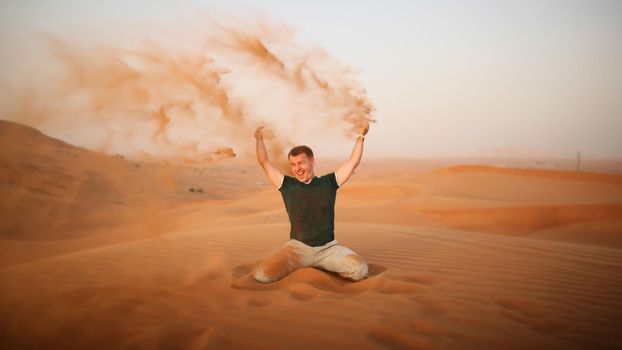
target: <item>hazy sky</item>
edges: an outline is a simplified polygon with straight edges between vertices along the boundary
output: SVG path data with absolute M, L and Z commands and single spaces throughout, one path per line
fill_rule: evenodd
M 372 125 L 366 151 L 371 155 L 419 156 L 434 155 L 475 155 L 493 149 L 528 149 L 572 156 L 579 149 L 586 155 L 622 158 L 622 12 L 622 1 L 583 0 L 530 1 L 229 1 L 220 3 L 215 1 L 48 1 L 34 1 L 2 1 L 0 5 L 0 21 L 17 32 L 24 26 L 52 29 L 81 23 L 154 20 L 175 21 L 178 13 L 192 13 L 193 9 L 237 13 L 259 13 L 288 23 L 297 30 L 299 36 L 324 48 L 338 59 L 361 72 L 359 76 L 375 106 L 378 124 Z

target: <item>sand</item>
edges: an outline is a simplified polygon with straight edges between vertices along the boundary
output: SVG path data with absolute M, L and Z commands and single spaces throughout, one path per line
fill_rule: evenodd
M 622 278 L 622 175 L 561 170 L 471 165 L 434 166 L 435 162 L 364 160 L 354 176 L 339 190 L 336 207 L 336 238 L 367 260 L 371 276 L 360 282 L 347 282 L 336 275 L 311 268 L 302 269 L 277 282 L 263 285 L 249 277 L 256 265 L 287 240 L 289 226 L 280 194 L 270 186 L 253 159 L 235 158 L 212 163 L 191 164 L 157 161 L 138 161 L 88 151 L 48 137 L 29 127 L 0 121 L 0 215 L 0 338 L 5 349 L 392 349 L 616 349 L 622 347 Z M 330 171 L 333 163 L 318 164 L 320 172 Z

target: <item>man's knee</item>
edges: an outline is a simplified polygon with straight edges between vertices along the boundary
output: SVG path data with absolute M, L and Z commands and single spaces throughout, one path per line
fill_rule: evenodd
M 270 283 L 274 281 L 273 277 L 272 279 L 268 274 L 266 274 L 261 266 L 259 266 L 255 271 L 253 275 L 253 278 L 257 281 L 263 283 Z
M 276 281 L 286 276 L 297 268 L 301 266 L 300 258 L 294 248 L 288 247 L 282 249 L 275 254 L 261 262 L 253 275 L 254 279 L 263 283 L 268 283 Z
M 368 274 L 368 265 L 364 262 L 361 263 L 361 264 L 354 268 L 353 275 L 352 273 L 351 279 L 355 281 L 361 280 L 366 278 Z
M 350 254 L 346 256 L 346 257 L 349 262 L 347 271 L 343 272 L 341 275 L 351 280 L 356 281 L 361 280 L 367 277 L 368 273 L 368 266 L 366 262 L 359 256 L 355 254 Z

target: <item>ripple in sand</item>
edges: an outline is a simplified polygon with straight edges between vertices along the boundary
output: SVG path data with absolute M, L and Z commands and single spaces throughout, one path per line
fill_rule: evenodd
M 437 347 L 434 343 L 424 338 L 405 332 L 400 332 L 388 327 L 381 325 L 375 325 L 367 333 L 367 337 L 376 343 L 391 349 L 436 349 Z
M 533 300 L 521 298 L 502 298 L 497 300 L 497 304 L 502 307 L 501 314 L 505 317 L 520 323 L 534 331 L 546 333 L 553 333 L 561 331 L 565 328 L 562 322 L 551 318 L 548 313 L 545 306 Z

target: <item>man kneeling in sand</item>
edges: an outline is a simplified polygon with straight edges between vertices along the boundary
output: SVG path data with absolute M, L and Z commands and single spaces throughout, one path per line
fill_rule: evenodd
M 355 281 L 363 279 L 367 276 L 368 266 L 361 257 L 348 248 L 341 245 L 334 238 L 334 208 L 337 190 L 346 182 L 361 160 L 364 139 L 370 124 L 366 122 L 360 130 L 350 159 L 334 172 L 318 177 L 313 174 L 315 162 L 312 150 L 306 146 L 296 146 L 289 152 L 288 157 L 294 177 L 284 176 L 268 159 L 262 132 L 263 127 L 259 127 L 255 133 L 258 162 L 271 182 L 281 192 L 291 225 L 290 239 L 278 252 L 261 262 L 254 274 L 254 279 L 260 282 L 267 283 L 279 280 L 299 268 L 306 267 L 315 267 L 334 272 L 345 278 Z

